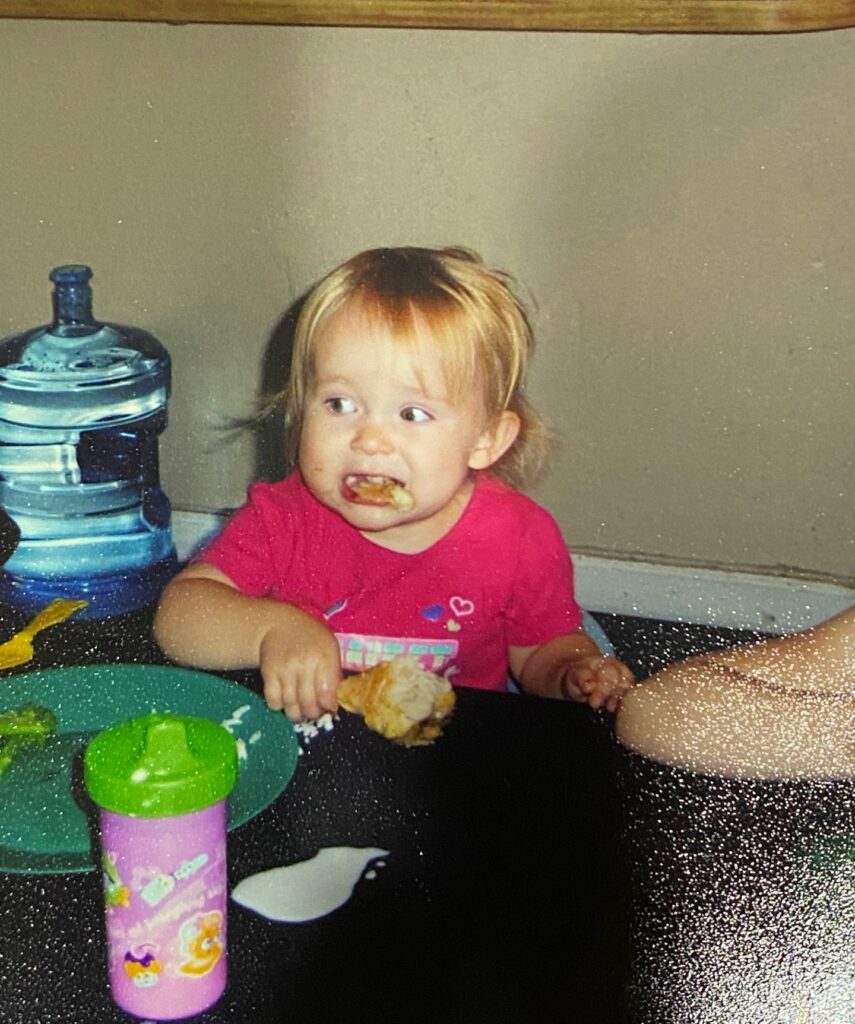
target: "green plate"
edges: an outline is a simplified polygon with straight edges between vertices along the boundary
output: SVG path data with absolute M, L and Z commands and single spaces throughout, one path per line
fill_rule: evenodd
M 271 711 L 260 696 L 237 683 L 209 674 L 170 667 L 110 664 L 52 669 L 0 679 L 0 712 L 31 702 L 51 708 L 58 720 L 57 733 L 41 748 L 21 751 L 0 779 L 0 871 L 42 873 L 84 872 L 94 869 L 91 804 L 82 783 L 83 752 L 92 735 L 113 724 L 154 710 L 196 715 L 225 724 L 239 742 L 239 779 L 228 800 L 230 830 L 248 821 L 278 797 L 294 774 L 300 748 L 291 723 L 283 714 Z

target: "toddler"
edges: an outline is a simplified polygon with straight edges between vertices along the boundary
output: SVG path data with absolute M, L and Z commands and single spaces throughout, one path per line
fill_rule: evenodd
M 602 654 L 582 628 L 582 615 L 574 599 L 571 561 L 557 525 L 548 513 L 518 490 L 537 471 L 547 448 L 546 431 L 524 396 L 523 382 L 533 340 L 528 319 L 507 278 L 464 249 L 388 248 L 363 252 L 327 274 L 309 295 L 297 321 L 286 404 L 290 453 L 298 468 L 276 484 L 258 483 L 212 543 L 165 588 L 155 619 L 155 636 L 167 656 L 180 663 L 208 669 L 260 669 L 267 703 L 295 720 L 335 710 L 342 672 L 360 671 L 397 654 L 410 654 L 454 684 L 505 691 L 510 674 L 526 693 L 582 701 L 614 711 L 634 679 L 626 665 Z

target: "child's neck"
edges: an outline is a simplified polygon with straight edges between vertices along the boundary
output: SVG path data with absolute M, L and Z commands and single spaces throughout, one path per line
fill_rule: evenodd
M 418 554 L 429 549 L 450 532 L 461 518 L 469 505 L 475 486 L 475 477 L 470 476 L 448 504 L 428 518 L 413 520 L 384 530 L 372 531 L 360 531 L 365 538 L 380 547 L 403 554 Z

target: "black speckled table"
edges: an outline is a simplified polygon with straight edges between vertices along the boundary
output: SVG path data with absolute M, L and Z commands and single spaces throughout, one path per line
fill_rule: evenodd
M 361 880 L 349 902 L 326 917 L 301 924 L 276 924 L 231 902 L 229 922 L 230 983 L 221 1001 L 196 1021 L 305 1024 L 422 1024 L 791 1024 L 855 1024 L 855 795 L 851 781 L 765 782 L 718 779 L 658 765 L 622 750 L 613 739 L 610 718 L 581 706 L 460 689 L 458 713 L 435 747 L 407 750 L 394 747 L 347 714 L 307 744 L 293 781 L 275 804 L 229 835 L 230 885 L 269 867 L 295 863 L 328 846 L 374 846 L 391 851 L 375 878 Z M 105 981 L 101 879 L 93 872 L 73 875 L 0 874 L 0 1021 L 5 1024 L 113 1024 L 131 1020 L 112 1004 Z M 33 668 L 83 663 L 163 661 L 150 639 L 148 617 L 142 614 L 99 624 L 69 623 L 42 634 Z M 757 635 L 598 615 L 616 651 L 642 676 L 680 657 Z M 253 689 L 257 677 L 250 673 L 231 678 Z M 20 623 L 2 619 L 5 636 Z
M 597 1024 L 628 1021 L 629 877 L 617 773 L 620 762 L 607 717 L 576 705 L 461 689 L 455 717 L 434 747 L 402 749 L 369 732 L 359 720 L 343 713 L 332 729 L 306 742 L 294 779 L 279 799 L 229 836 L 230 885 L 266 868 L 297 862 L 328 846 L 374 846 L 390 851 L 376 877 L 359 882 L 350 901 L 326 917 L 301 924 L 274 923 L 232 902 L 229 909 L 229 986 L 220 1003 L 194 1020 L 213 1022 L 336 1024 L 351 1022 L 573 1022 Z M 113 1005 L 106 986 L 100 876 L 94 872 L 62 875 L 8 874 L 0 876 L 0 1020 L 5 1024 L 94 1024 L 132 1020 Z M 33 668 L 75 663 L 162 660 L 148 638 L 145 615 L 93 626 L 71 623 L 46 632 Z M 236 685 L 255 685 L 252 673 L 234 677 Z

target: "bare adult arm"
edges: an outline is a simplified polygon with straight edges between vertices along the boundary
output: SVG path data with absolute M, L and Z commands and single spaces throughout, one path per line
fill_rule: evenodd
M 724 665 L 784 688 L 792 690 L 831 693 L 849 693 L 855 695 L 855 608 L 851 608 L 807 630 L 707 655 L 697 660 L 714 665 Z
M 691 770 L 737 777 L 772 778 L 839 778 L 855 776 L 855 745 L 851 738 L 855 729 L 855 608 L 807 631 L 686 660 L 667 667 L 628 693 L 617 718 L 617 737 L 628 747 L 651 758 Z

